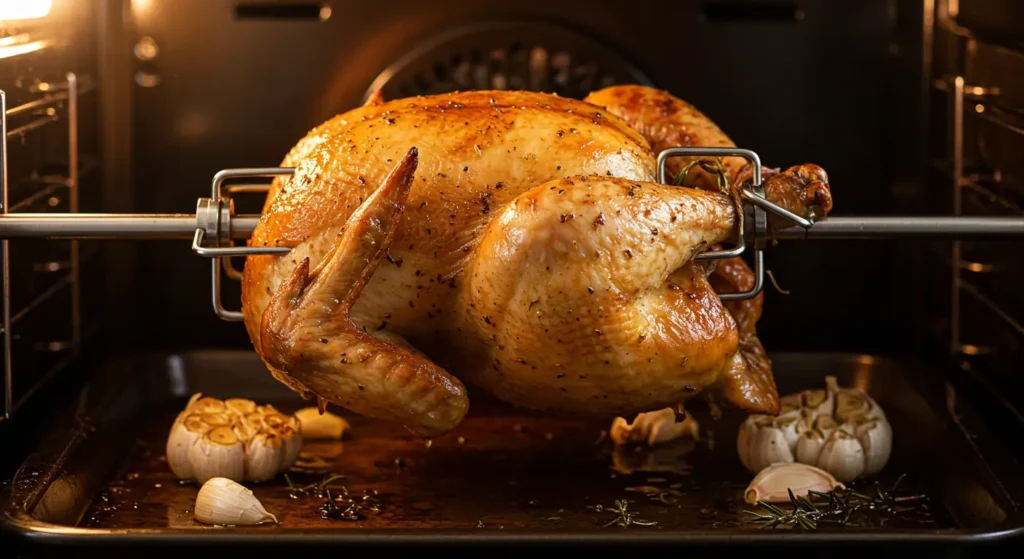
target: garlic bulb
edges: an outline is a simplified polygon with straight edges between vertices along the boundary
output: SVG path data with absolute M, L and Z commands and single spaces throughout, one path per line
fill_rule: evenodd
M 883 411 L 874 400 L 860 390 L 840 387 L 835 376 L 826 376 L 826 389 L 808 390 L 782 397 L 782 409 L 778 417 L 753 414 L 744 421 L 737 436 L 737 450 L 741 461 L 748 470 L 757 473 L 774 464 L 796 462 L 821 468 L 841 482 L 850 482 L 859 478 L 873 476 L 880 472 L 888 461 L 891 453 L 892 433 L 891 427 Z
M 270 405 L 258 406 L 254 401 L 236 398 L 221 400 L 195 394 L 172 425 L 166 446 L 166 454 L 169 467 L 179 479 L 194 480 L 201 484 L 218 477 L 238 481 L 252 481 L 257 482 L 270 480 L 293 464 L 301 450 L 302 440 L 298 418 L 283 415 Z
M 613 421 L 609 433 L 611 439 L 616 446 L 621 446 L 633 443 L 643 443 L 649 446 L 665 443 L 687 435 L 697 440 L 699 424 L 688 413 L 681 423 L 676 421 L 676 411 L 671 408 L 664 408 L 657 411 L 638 414 L 632 423 L 627 422 L 624 417 L 616 417 Z
M 317 407 L 309 407 L 299 410 L 294 414 L 300 423 L 303 440 L 326 439 L 341 439 L 350 427 L 346 420 L 336 415 L 326 411 L 322 415 Z
M 205 482 L 198 493 L 194 509 L 194 517 L 201 522 L 215 525 L 246 526 L 256 525 L 270 522 L 277 524 L 277 518 L 266 510 L 260 502 L 250 490 L 232 480 L 221 477 L 214 477 Z
M 845 489 L 845 486 L 826 471 L 810 465 L 798 463 L 777 463 L 767 467 L 759 472 L 748 486 L 744 493 L 744 500 L 750 504 L 755 504 L 759 501 L 768 502 L 790 502 L 789 492 L 792 491 L 793 495 L 807 497 L 810 491 L 825 493 L 831 492 L 837 488 Z

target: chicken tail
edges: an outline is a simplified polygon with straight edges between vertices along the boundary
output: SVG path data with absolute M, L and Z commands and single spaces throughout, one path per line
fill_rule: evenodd
M 456 426 L 468 410 L 468 400 L 462 383 L 421 354 L 373 336 L 358 328 L 349 318 L 349 310 L 376 269 L 396 233 L 412 183 L 419 153 L 414 146 L 384 181 L 346 222 L 332 249 L 312 272 L 309 259 L 304 259 L 274 295 L 263 313 L 261 327 L 261 350 L 270 366 L 288 375 L 322 398 L 366 416 L 401 422 L 411 431 L 424 436 L 436 436 Z

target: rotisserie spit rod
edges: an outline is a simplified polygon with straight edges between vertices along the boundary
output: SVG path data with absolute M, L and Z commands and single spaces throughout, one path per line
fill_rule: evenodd
M 1024 237 L 1024 217 L 970 216 L 916 216 L 831 216 L 806 229 L 796 226 L 774 231 L 771 236 L 777 239 L 883 239 L 912 238 L 997 240 Z M 40 214 L 21 213 L 0 215 L 0 239 L 35 238 L 68 239 L 191 239 L 200 227 L 195 214 Z M 259 220 L 259 215 L 234 215 L 227 226 L 231 239 L 247 239 Z M 205 231 L 207 237 L 225 236 L 223 231 Z

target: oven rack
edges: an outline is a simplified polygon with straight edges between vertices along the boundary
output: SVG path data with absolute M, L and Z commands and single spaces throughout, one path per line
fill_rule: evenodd
M 96 89 L 96 85 L 91 76 L 67 72 L 59 79 L 37 82 L 24 88 L 25 97 L 14 106 L 10 106 L 8 93 L 0 90 L 0 215 L 7 215 L 49 202 L 66 197 L 68 216 L 79 213 L 80 184 L 82 177 L 99 168 L 98 161 L 80 153 L 79 128 L 79 97 Z M 0 237 L 0 259 L 2 263 L 2 335 L 4 376 L 3 393 L 3 413 L 0 420 L 9 419 L 15 410 L 78 355 L 83 337 L 83 329 L 88 333 L 95 329 L 83 327 L 81 292 L 81 266 L 97 251 L 81 251 L 78 240 L 70 240 L 67 255 L 41 256 L 29 253 L 28 263 L 32 271 L 49 274 L 49 285 L 41 285 L 23 301 L 20 308 L 13 308 L 12 289 L 12 256 L 8 240 Z M 20 397 L 16 398 L 13 391 L 13 341 L 18 335 L 16 326 L 66 293 L 71 311 L 66 314 L 68 333 L 57 339 L 30 340 L 22 335 L 22 342 L 31 341 L 31 352 L 55 354 L 52 358 L 42 359 L 45 363 L 41 376 L 28 383 Z M 59 172 L 40 174 L 38 168 L 31 168 L 32 178 L 10 177 L 8 140 L 33 141 L 62 124 L 66 136 L 66 161 L 57 161 L 59 167 L 67 167 Z M 22 193 L 11 188 L 15 185 L 24 187 Z

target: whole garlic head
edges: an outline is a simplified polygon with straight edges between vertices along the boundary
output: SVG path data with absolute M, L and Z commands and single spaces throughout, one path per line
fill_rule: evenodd
M 251 400 L 233 398 L 225 401 L 195 394 L 173 423 L 166 443 L 166 454 L 169 467 L 179 479 L 190 480 L 203 484 L 214 478 L 225 478 L 236 482 L 247 481 L 258 482 L 270 480 L 293 464 L 302 446 L 302 441 L 299 420 L 293 416 L 286 416 L 269 405 L 259 406 Z
M 835 376 L 826 376 L 826 389 L 808 390 L 785 396 L 782 400 L 782 412 L 776 417 L 756 414 L 748 417 L 741 426 L 737 439 L 737 449 L 741 461 L 746 468 L 755 474 L 774 464 L 796 462 L 820 468 L 845 483 L 877 474 L 889 460 L 892 443 L 892 429 L 881 407 L 862 390 L 840 387 Z

